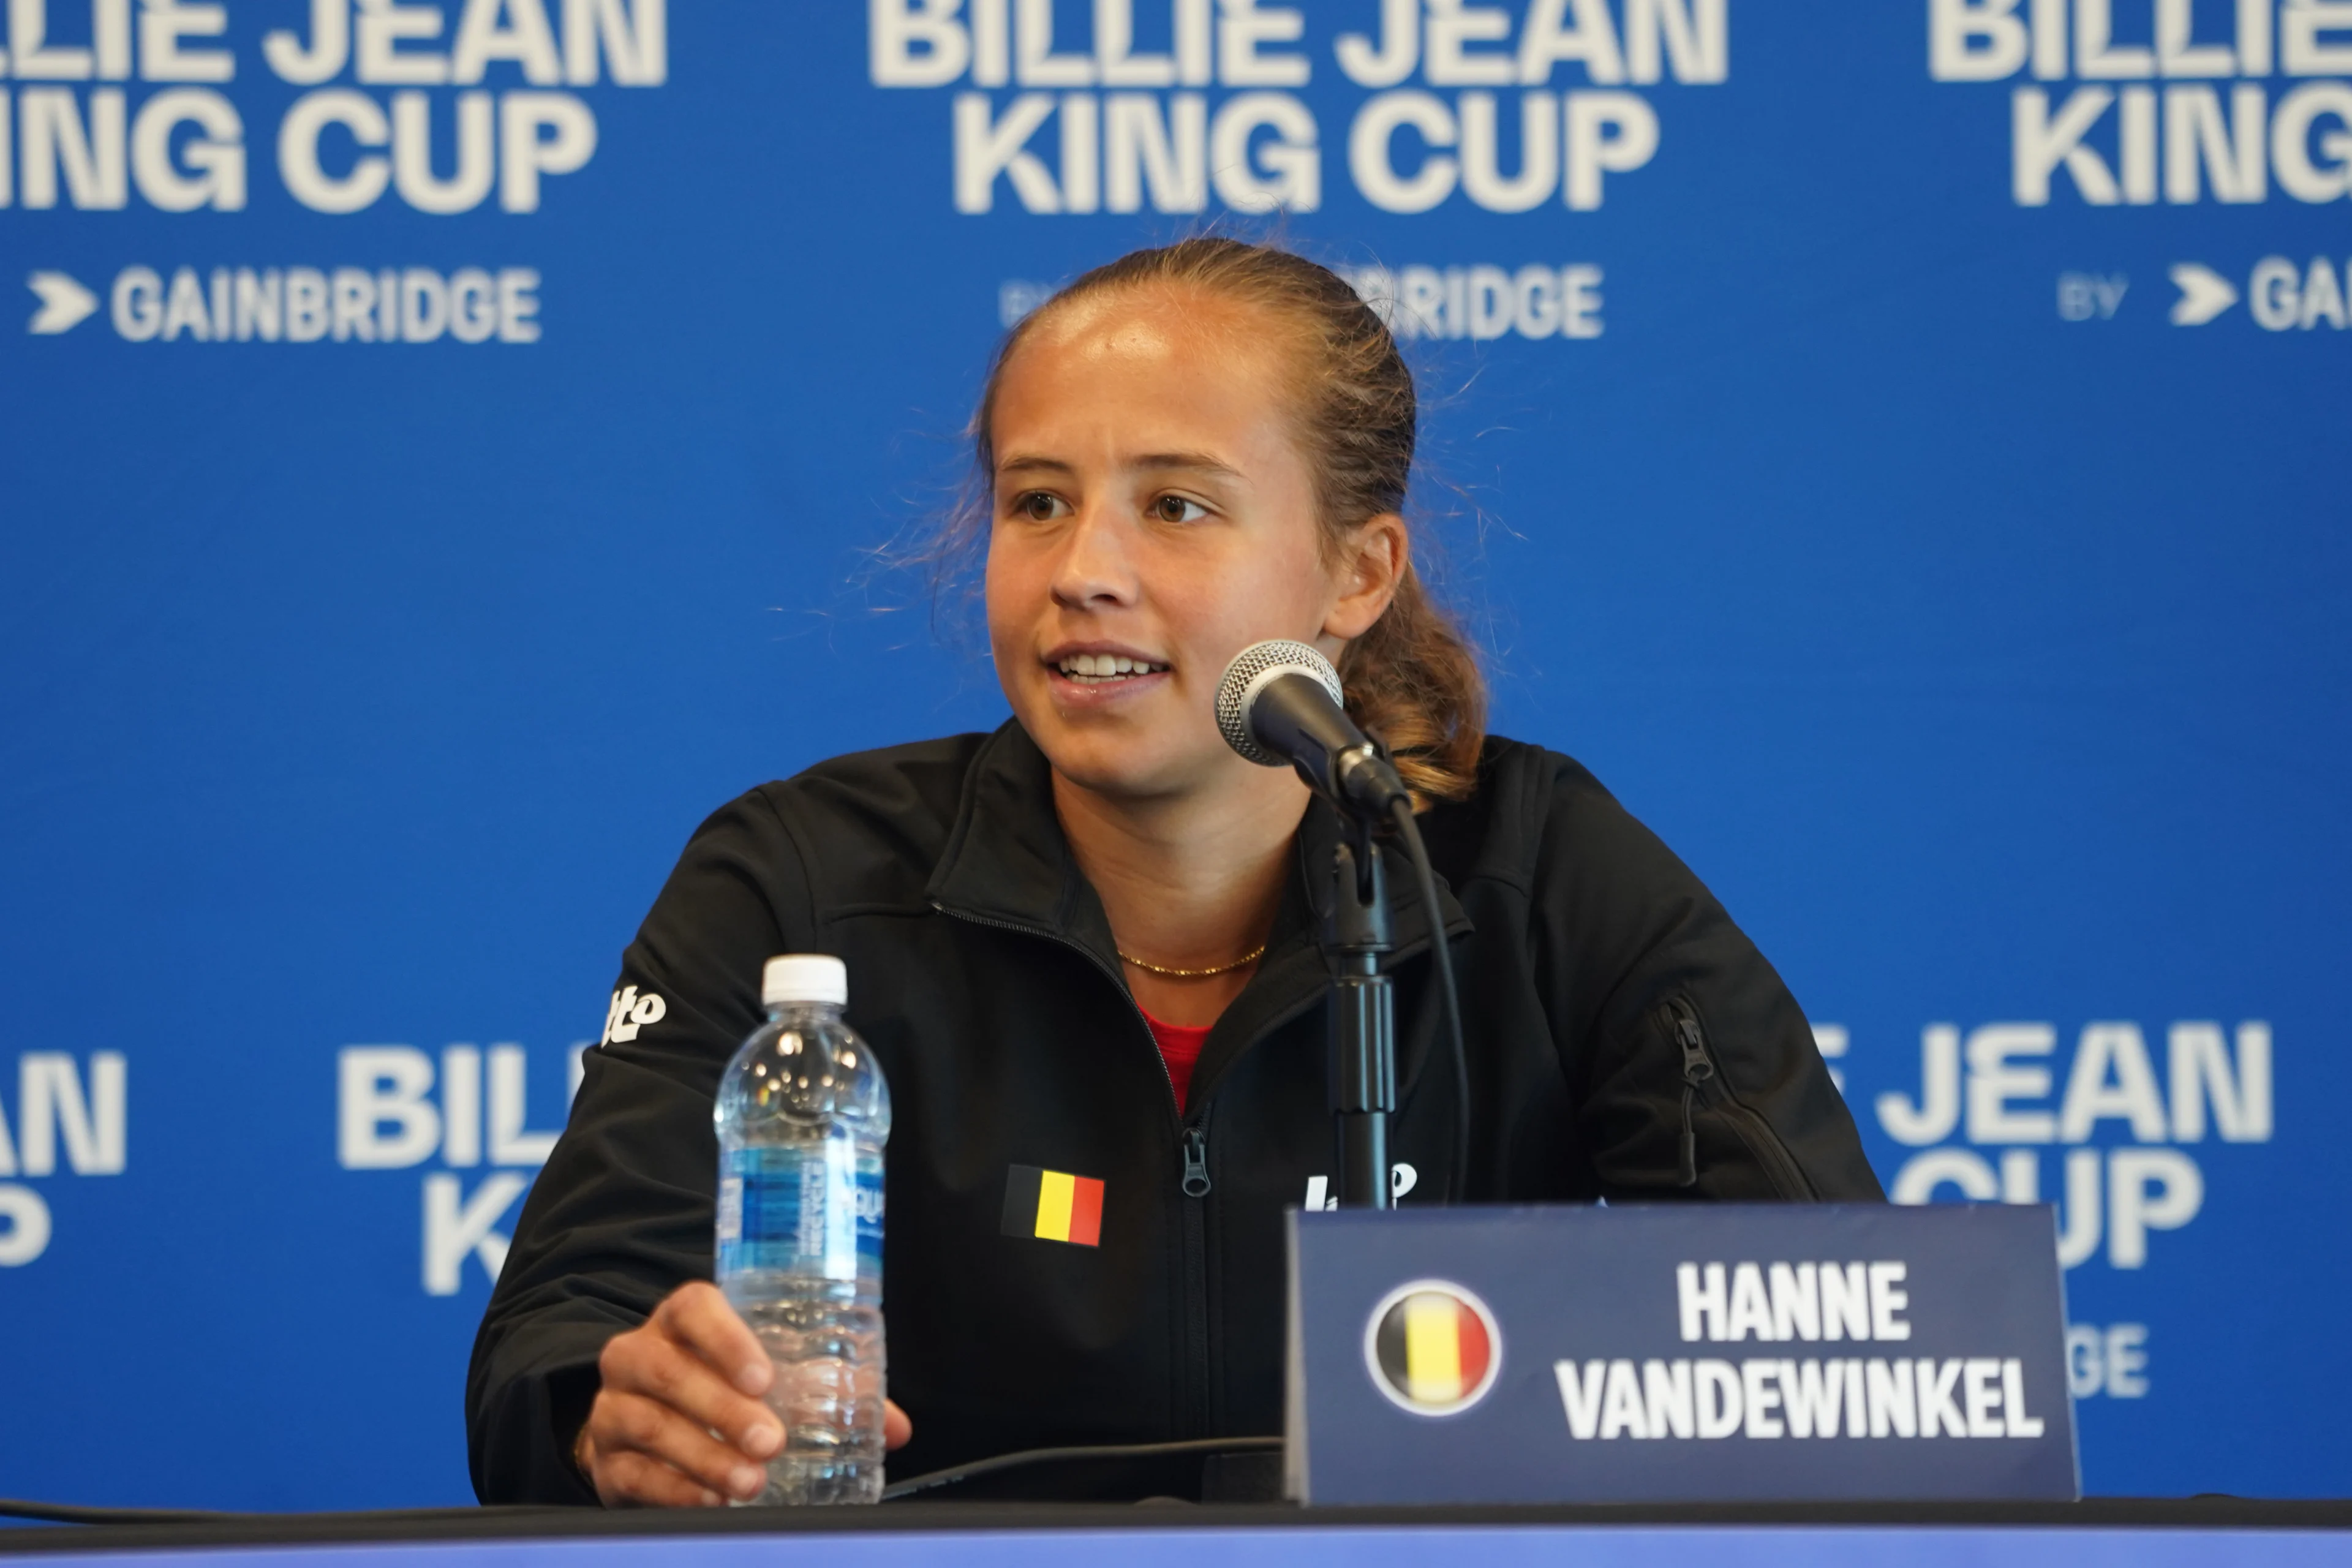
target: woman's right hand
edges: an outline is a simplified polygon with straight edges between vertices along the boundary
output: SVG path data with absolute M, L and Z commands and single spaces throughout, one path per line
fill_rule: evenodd
M 573 1458 L 605 1506 L 708 1506 L 756 1497 L 765 1483 L 764 1463 L 782 1447 L 784 1434 L 776 1415 L 762 1400 L 774 1373 L 763 1347 L 714 1284 L 696 1280 L 673 1291 L 642 1327 L 614 1336 L 600 1356 L 601 1387 L 574 1447 Z M 908 1441 L 911 1426 L 894 1404 L 886 1405 L 886 1443 L 894 1449 Z

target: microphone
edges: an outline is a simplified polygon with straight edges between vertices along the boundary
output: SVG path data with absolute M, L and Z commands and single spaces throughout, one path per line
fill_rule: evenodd
M 1301 642 L 1274 638 L 1247 647 L 1230 662 L 1218 683 L 1215 706 L 1219 726 L 1226 741 L 1246 760 L 1267 766 L 1291 765 L 1311 788 L 1370 821 L 1387 822 L 1409 795 L 1394 768 L 1346 714 L 1341 685 L 1335 668 L 1317 648 Z
M 1469 1171 L 1470 1093 L 1459 1000 L 1432 863 L 1404 786 L 1391 763 L 1346 714 L 1339 673 L 1319 650 L 1301 642 L 1276 638 L 1247 647 L 1231 661 L 1218 682 L 1215 707 L 1220 731 L 1240 756 L 1265 766 L 1292 765 L 1309 786 L 1353 815 L 1367 837 L 1354 895 L 1359 914 L 1368 907 L 1381 911 L 1372 925 L 1379 945 L 1352 947 L 1349 955 L 1378 975 L 1378 953 L 1386 949 L 1385 894 L 1378 869 L 1380 847 L 1369 839 L 1373 824 L 1391 824 L 1410 860 L 1433 938 L 1432 944 L 1452 1047 L 1454 1139 L 1447 1204 L 1462 1203 Z M 1386 1193 L 1385 1108 L 1371 1112 L 1382 1128 L 1357 1146 L 1379 1151 L 1364 1190 Z M 1339 1026 L 1360 1032 L 1372 1014 L 1342 1006 L 1330 1013 Z M 1333 1081 L 1347 1082 L 1350 1060 L 1362 1069 L 1364 1052 L 1341 1057 Z M 1392 1082 L 1392 1041 L 1376 1046 L 1359 1038 L 1357 1044 L 1386 1059 Z M 1337 867 L 1342 885 L 1334 912 L 1347 899 L 1344 871 L 1354 856 L 1344 847 Z M 1338 956 L 1334 938 L 1326 931 L 1326 955 Z M 1376 1032 L 1385 1037 L 1393 1026 L 1382 1021 Z M 1374 1010 L 1385 1020 L 1386 1002 Z

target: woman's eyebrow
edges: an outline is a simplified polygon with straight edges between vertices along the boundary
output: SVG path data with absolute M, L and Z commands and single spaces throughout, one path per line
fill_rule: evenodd
M 1129 462 L 1130 468 L 1155 470 L 1179 469 L 1227 478 L 1244 478 L 1239 469 L 1209 454 L 1195 452 L 1172 452 L 1140 455 Z M 1076 471 L 1074 465 L 1065 460 L 1038 454 L 1015 454 L 998 463 L 998 477 L 1041 471 L 1072 475 Z
M 1000 476 L 1018 472 L 1045 470 L 1066 474 L 1075 473 L 1075 467 L 1066 461 L 1040 455 L 1016 454 L 999 462 L 997 471 Z

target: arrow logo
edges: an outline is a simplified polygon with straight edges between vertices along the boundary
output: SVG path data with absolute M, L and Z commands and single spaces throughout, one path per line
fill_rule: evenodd
M 27 284 L 42 302 L 28 322 L 28 332 L 37 335 L 56 335 L 70 330 L 96 310 L 99 303 L 95 295 L 68 274 L 52 271 L 37 271 L 28 276 Z
M 2169 279 L 2180 291 L 2168 317 L 2174 325 L 2195 326 L 2205 324 L 2231 308 L 2240 297 L 2233 284 L 2200 264 L 2180 262 L 2169 269 Z

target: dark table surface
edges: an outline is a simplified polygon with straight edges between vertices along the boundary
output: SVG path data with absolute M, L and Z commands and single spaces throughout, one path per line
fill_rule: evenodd
M 906 1502 L 865 1509 L 614 1511 L 572 1509 L 488 1508 L 310 1514 L 247 1514 L 0 1530 L 0 1554 L 91 1553 L 125 1559 L 184 1552 L 239 1561 L 259 1547 L 276 1563 L 353 1561 L 352 1545 L 406 1546 L 453 1562 L 520 1561 L 509 1548 L 536 1542 L 584 1563 L 609 1553 L 562 1547 L 663 1541 L 677 1555 L 733 1563 L 746 1536 L 813 1550 L 821 1535 L 845 1550 L 835 1560 L 872 1555 L 850 1545 L 853 1538 L 929 1545 L 925 1558 L 954 1559 L 961 1547 L 1041 1545 L 1036 1537 L 1114 1535 L 1188 1538 L 1197 1545 L 1271 1538 L 1276 1555 L 1307 1568 L 1325 1553 L 1318 1543 L 1392 1535 L 1423 1542 L 1429 1562 L 1456 1555 L 1442 1546 L 1473 1538 L 1646 1540 L 1707 1532 L 1722 1539 L 1880 1542 L 1890 1533 L 1970 1543 L 1966 1557 L 1979 1559 L 1989 1531 L 2048 1542 L 2051 1562 L 2105 1558 L 2104 1545 L 2169 1536 L 2252 1547 L 2304 1537 L 2315 1561 L 2352 1563 L 2352 1500 L 2273 1500 L 2205 1497 L 2181 1500 L 2091 1499 L 2076 1503 L 1769 1504 L 1370 1509 L 1304 1509 L 1276 1505 Z M 2195 1555 L 2195 1561 L 2243 1561 L 2243 1550 Z

